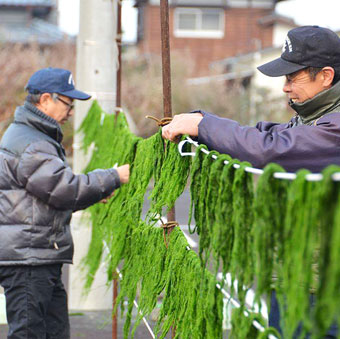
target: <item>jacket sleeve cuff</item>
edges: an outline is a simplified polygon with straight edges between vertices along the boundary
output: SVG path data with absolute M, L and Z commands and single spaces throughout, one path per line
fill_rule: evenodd
M 113 178 L 112 185 L 112 189 L 110 193 L 110 195 L 113 191 L 121 186 L 121 184 L 118 172 L 115 168 L 111 168 L 110 170 L 109 168 L 110 175 L 111 173 L 111 178 Z

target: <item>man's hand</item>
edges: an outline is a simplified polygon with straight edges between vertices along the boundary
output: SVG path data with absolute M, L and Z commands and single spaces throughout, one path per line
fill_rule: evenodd
M 129 181 L 130 171 L 130 166 L 129 164 L 125 164 L 125 165 L 120 166 L 115 169 L 117 170 L 120 180 L 121 184 L 126 183 Z
M 198 113 L 185 113 L 183 114 L 175 115 L 171 123 L 167 125 L 162 128 L 162 134 L 163 138 L 174 141 L 178 135 L 187 134 L 191 136 L 198 136 L 198 126 L 203 118 L 202 114 Z
M 129 163 L 118 167 L 113 167 L 117 170 L 120 180 L 121 184 L 127 183 L 129 181 L 130 171 L 130 167 Z M 115 192 L 112 192 L 109 196 L 101 200 L 100 203 L 106 204 L 110 198 L 111 198 L 114 196 Z

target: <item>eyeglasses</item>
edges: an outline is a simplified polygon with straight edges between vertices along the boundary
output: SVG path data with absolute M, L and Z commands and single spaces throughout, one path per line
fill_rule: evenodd
M 69 103 L 62 99 L 58 96 L 57 95 L 56 99 L 63 103 L 67 106 L 68 106 L 68 109 L 67 114 L 72 110 L 74 109 L 74 105 Z

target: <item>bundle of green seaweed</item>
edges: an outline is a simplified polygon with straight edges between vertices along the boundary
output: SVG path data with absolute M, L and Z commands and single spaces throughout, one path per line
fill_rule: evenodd
M 233 215 L 233 193 L 232 189 L 236 170 L 233 164 L 239 164 L 238 160 L 232 159 L 228 160 L 228 164 L 224 166 L 220 175 L 219 184 L 215 208 L 215 219 L 212 228 L 212 244 L 214 256 L 216 263 L 215 272 L 218 269 L 220 261 L 222 262 L 222 269 L 223 275 L 230 271 L 234 238 L 234 227 L 232 215 Z M 224 158 L 223 154 L 219 158 Z
M 234 229 L 234 238 L 231 256 L 230 272 L 232 276 L 233 281 L 237 279 L 238 283 L 237 292 L 241 305 L 244 305 L 246 292 L 250 288 L 253 281 L 254 272 L 253 249 L 252 229 L 254 221 L 253 210 L 253 175 L 245 171 L 245 167 L 250 167 L 250 163 L 242 162 L 239 169 L 235 172 L 232 190 L 233 198 L 233 210 L 232 221 Z
M 159 296 L 163 290 L 163 300 L 155 332 L 163 339 L 172 325 L 176 325 L 176 338 L 222 338 L 222 296 L 216 287 L 216 281 L 208 271 L 203 275 L 199 259 L 195 253 L 188 249 L 188 244 L 180 229 L 175 228 L 170 236 L 168 248 L 164 247 L 162 229 L 142 224 L 133 231 L 131 243 L 132 250 L 128 259 L 124 262 L 123 272 L 123 279 L 121 283 L 121 289 L 118 299 L 122 303 L 126 295 L 128 299 L 127 320 L 125 324 L 124 333 L 126 339 L 129 335 L 133 302 L 137 294 L 137 289 L 140 283 L 138 303 L 142 314 L 132 331 L 132 338 L 142 316 L 147 316 L 155 307 Z
M 182 158 L 177 149 L 177 144 L 166 141 L 165 144 L 165 148 L 163 152 L 164 156 L 162 159 L 162 163 L 158 162 L 155 167 L 160 169 L 159 173 L 154 175 L 155 179 L 155 184 L 150 197 L 152 200 L 149 214 L 151 216 L 155 214 L 162 215 L 162 210 L 165 205 L 168 211 L 173 208 L 177 199 L 183 192 L 187 183 L 191 162 L 191 158 L 187 157 Z
M 243 303 L 246 290 L 250 287 L 253 276 L 253 260 L 251 230 L 253 223 L 253 213 L 252 209 L 253 197 L 253 188 L 252 175 L 244 171 L 245 167 L 249 167 L 249 163 L 239 163 L 240 168 L 235 170 L 234 164 L 238 162 L 225 155 L 221 156 L 218 152 L 213 151 L 206 155 L 200 150 L 205 146 L 199 146 L 196 151 L 196 156 L 192 167 L 191 190 L 192 204 L 195 208 L 196 231 L 200 236 L 199 242 L 200 246 L 199 252 L 203 267 L 207 264 L 212 248 L 216 262 L 215 266 L 217 271 L 220 258 L 222 260 L 225 274 L 229 269 L 233 279 L 239 280 L 238 296 Z M 218 158 L 214 162 L 213 157 Z M 229 162 L 226 166 L 225 160 Z
M 87 172 L 97 168 L 106 168 L 111 167 L 117 163 L 121 164 L 133 162 L 136 145 L 142 139 L 137 137 L 129 130 L 124 114 L 119 114 L 118 116 L 107 114 L 101 110 L 97 102 L 94 102 L 80 129 L 84 133 L 88 132 L 91 135 L 84 134 L 84 140 L 86 140 L 87 149 L 90 144 L 94 145 L 91 159 L 85 170 Z M 115 192 L 115 199 L 111 199 L 108 205 L 100 204 L 95 204 L 88 209 L 91 215 L 92 225 L 92 231 L 91 240 L 87 256 L 83 259 L 83 263 L 87 269 L 87 274 L 85 286 L 85 290 L 88 291 L 92 283 L 101 260 L 103 249 L 103 244 L 110 233 L 111 226 L 107 217 L 110 208 L 114 200 L 119 201 L 125 200 L 125 195 L 126 187 L 123 186 Z M 90 137 L 93 138 L 92 142 Z
M 321 182 L 306 181 L 307 170 L 300 170 L 297 174 L 297 178 L 291 183 L 288 191 L 286 215 L 284 229 L 283 248 L 282 264 L 282 269 L 278 270 L 278 283 L 283 285 L 277 287 L 277 295 L 280 302 L 284 335 L 291 338 L 300 324 L 301 327 L 301 336 L 311 329 L 310 308 L 310 290 L 315 289 L 316 277 L 315 272 L 316 256 L 318 253 L 320 245 L 319 239 L 320 223 L 319 204 L 319 191 Z
M 163 153 L 162 144 L 163 146 L 161 135 L 158 133 L 151 137 L 138 142 L 134 160 L 132 164 L 129 183 L 125 185 L 120 195 L 112 199 L 106 218 L 109 228 L 106 241 L 110 249 L 110 271 L 116 268 L 120 260 L 129 256 L 131 248 L 130 244 L 132 231 L 136 224 L 138 225 L 141 215 L 145 196 L 147 192 L 148 186 L 154 172 L 155 165 L 159 160 Z
M 313 338 L 319 338 L 325 336 L 326 331 L 336 320 L 339 325 L 340 315 L 340 297 L 339 293 L 340 279 L 340 253 L 339 249 L 340 237 L 340 183 L 333 181 L 332 176 L 335 172 L 340 172 L 340 167 L 336 166 L 331 166 L 323 171 L 323 180 L 321 184 L 319 206 L 320 207 L 319 214 L 323 216 L 320 221 L 320 229 L 319 233 L 320 239 L 319 272 L 320 276 L 317 292 L 317 298 L 315 308 L 312 313 L 313 317 Z
M 191 224 L 193 213 L 194 215 L 195 221 L 200 220 L 201 216 L 200 215 L 200 211 L 198 207 L 199 200 L 200 196 L 201 186 L 201 170 L 203 161 L 205 156 L 202 149 L 208 150 L 206 146 L 202 144 L 196 150 L 196 155 L 193 162 L 191 170 L 191 179 L 190 190 L 191 198 L 189 216 L 188 224 L 190 233 L 193 233 L 197 231 L 198 235 L 200 231 L 196 221 L 195 229 L 191 229 Z
M 264 295 L 269 296 L 271 291 L 273 277 L 277 275 L 277 271 L 280 267 L 279 263 L 283 256 L 284 232 L 284 222 L 286 214 L 287 196 L 287 192 L 289 185 L 288 181 L 275 179 L 273 174 L 276 172 L 285 172 L 278 164 L 270 164 L 265 167 L 264 172 L 259 179 L 257 185 L 254 202 L 254 211 L 255 215 L 253 232 L 254 242 L 254 253 L 256 265 L 256 279 L 257 283 L 256 294 L 256 301 L 260 303 L 260 297 Z

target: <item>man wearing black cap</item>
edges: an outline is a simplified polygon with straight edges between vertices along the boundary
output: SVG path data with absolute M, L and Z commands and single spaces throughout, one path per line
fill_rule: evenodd
M 175 141 L 176 135 L 187 134 L 198 137 L 198 142 L 205 144 L 211 149 L 228 154 L 243 161 L 249 161 L 255 167 L 262 168 L 270 162 L 278 163 L 288 171 L 296 171 L 304 167 L 314 172 L 319 172 L 330 164 L 340 164 L 340 81 L 340 39 L 335 33 L 328 29 L 316 26 L 305 26 L 290 30 L 284 43 L 283 50 L 281 57 L 258 68 L 261 72 L 269 76 L 286 76 L 286 80 L 283 90 L 288 96 L 290 106 L 298 113 L 287 124 L 281 124 L 269 122 L 259 122 L 255 127 L 241 126 L 235 121 L 219 117 L 203 111 L 195 111 L 189 114 L 176 115 L 171 123 L 163 128 L 163 137 Z
M 72 263 L 73 251 L 73 243 L 70 231 L 71 212 L 83 209 L 110 196 L 114 190 L 129 180 L 129 165 L 124 165 L 114 169 L 99 169 L 84 175 L 75 175 L 67 164 L 64 150 L 61 144 L 63 135 L 60 127 L 72 114 L 74 99 L 83 100 L 91 99 L 89 95 L 75 89 L 72 74 L 67 70 L 55 68 L 46 68 L 38 71 L 31 76 L 26 87 L 28 95 L 24 104 L 16 109 L 14 121 L 5 132 L 0 144 L 0 284 L 5 289 L 7 317 L 9 327 L 8 338 L 43 339 L 70 339 L 70 330 L 68 317 L 67 296 L 61 278 L 61 271 L 63 263 Z

